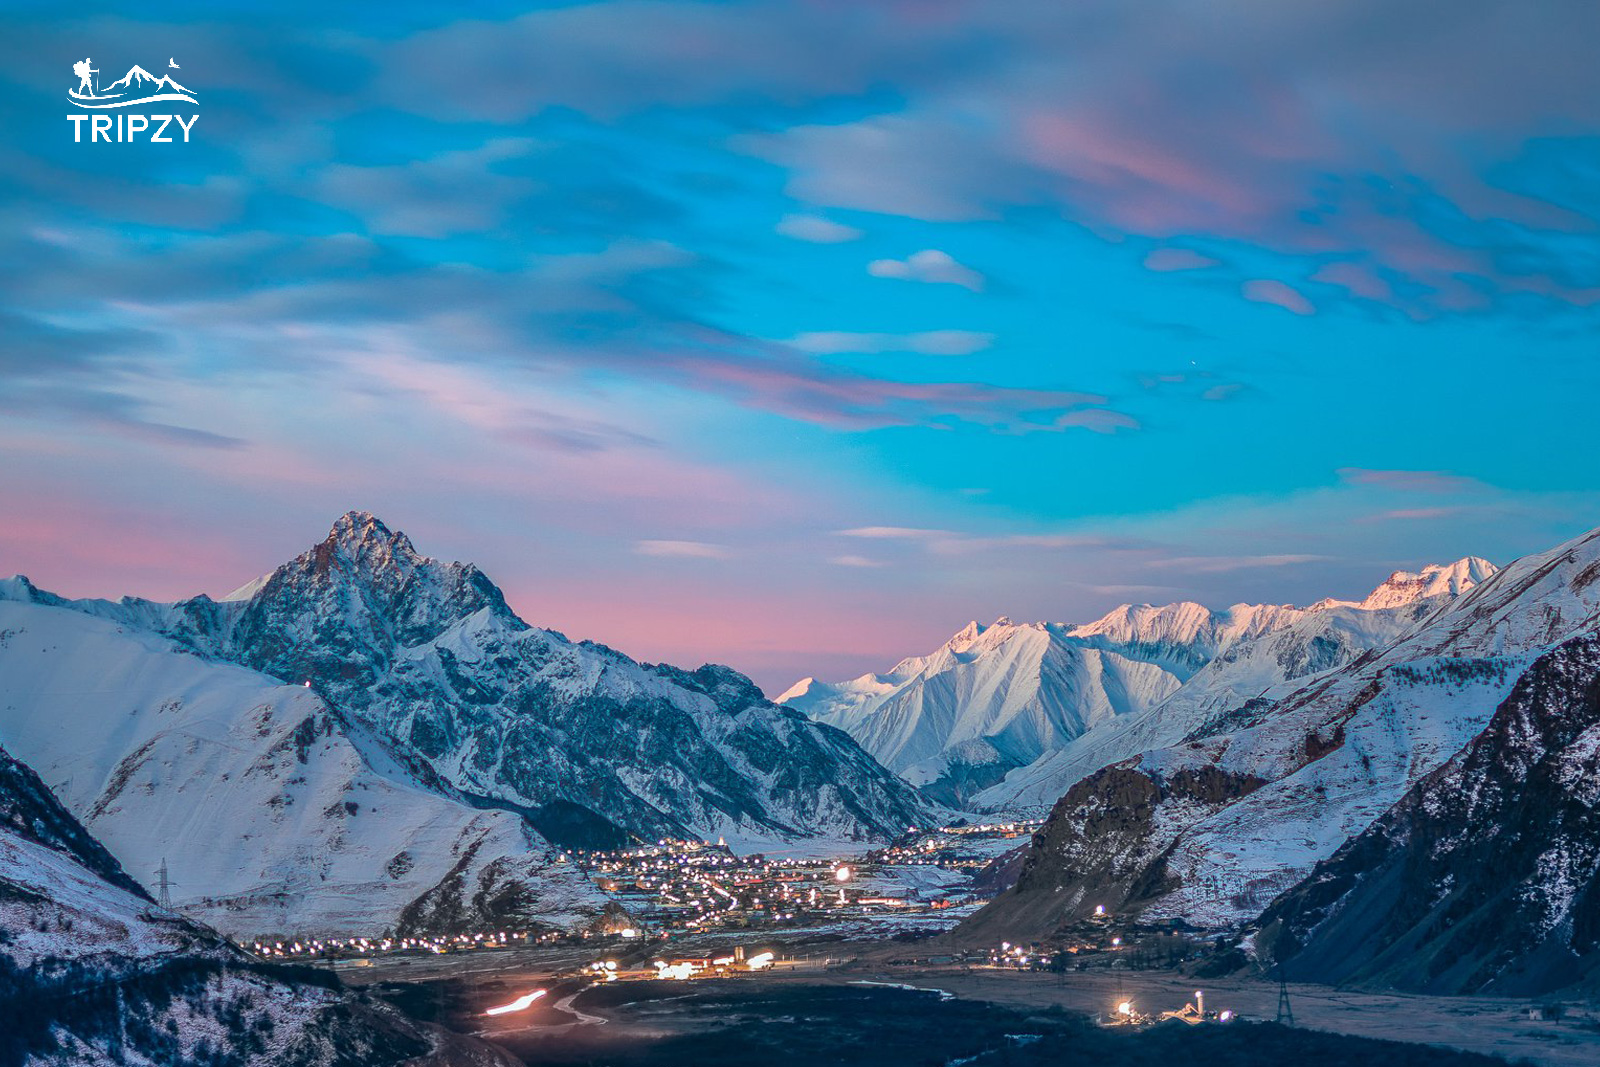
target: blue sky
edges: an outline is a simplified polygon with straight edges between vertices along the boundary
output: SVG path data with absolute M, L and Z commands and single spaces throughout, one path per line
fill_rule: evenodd
M 6 5 L 0 59 L 11 119 L 0 155 L 0 489 L 7 497 L 0 566 L 70 595 L 221 593 L 309 544 L 346 508 L 373 509 L 434 554 L 478 561 L 529 619 L 654 660 L 731 662 L 774 689 L 801 675 L 848 676 L 930 648 L 971 617 L 1086 619 L 1121 601 L 1301 601 L 1362 593 L 1395 568 L 1476 553 L 1502 563 L 1600 523 L 1600 471 L 1591 442 L 1600 269 L 1600 76 L 1587 48 L 1600 34 L 1600 10 L 1588 3 L 1190 3 L 646 3 L 436 6 L 141 4 L 136 18 L 92 6 Z M 196 90 L 201 115 L 192 144 L 73 144 L 64 92 L 85 55 L 110 79 L 136 63 Z

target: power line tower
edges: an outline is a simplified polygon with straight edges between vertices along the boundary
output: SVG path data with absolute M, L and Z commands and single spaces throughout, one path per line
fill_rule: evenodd
M 166 858 L 164 856 L 157 874 L 158 904 L 164 909 L 171 910 L 170 888 L 178 884 L 170 879 L 169 871 Z
M 1280 985 L 1276 1019 L 1277 1023 L 1290 1026 L 1295 1025 L 1293 1013 L 1289 995 L 1287 989 L 1284 965 L 1280 962 L 1278 966 Z

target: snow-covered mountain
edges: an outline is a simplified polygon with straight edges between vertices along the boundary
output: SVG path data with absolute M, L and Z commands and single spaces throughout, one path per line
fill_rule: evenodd
M 1429 566 L 1418 572 L 1397 571 L 1360 602 L 1346 602 L 1329 599 L 1320 602 L 1313 607 L 1349 606 L 1371 610 L 1401 607 L 1442 597 L 1452 598 L 1466 592 L 1492 575 L 1495 569 L 1491 563 L 1478 557 L 1466 557 L 1451 564 Z
M 47 776 L 92 831 L 148 878 L 165 858 L 177 882 L 172 899 L 185 912 L 243 939 L 263 935 L 366 935 L 387 928 L 409 931 L 542 923 L 569 927 L 598 915 L 606 900 L 574 867 L 561 860 L 517 812 L 476 805 L 432 779 L 363 727 L 336 714 L 315 691 L 203 657 L 160 633 L 89 611 L 122 614 L 121 606 L 88 602 L 83 612 L 14 578 L 0 584 L 0 740 Z
M 514 1061 L 490 1046 L 411 1021 L 388 1007 L 342 992 L 325 981 L 311 985 L 294 972 L 254 963 L 205 927 L 159 907 L 61 804 L 33 771 L 0 749 L 0 947 L 0 996 L 5 1022 L 0 1028 L 0 1062 L 45 1065 L 291 1067 L 354 1067 L 358 1064 L 445 1062 L 471 1067 L 510 1067 Z
M 833 686 L 807 678 L 778 700 L 848 733 L 887 766 L 923 788 L 926 794 L 953 806 L 1045 752 L 1056 750 L 1100 721 L 1146 708 L 1174 691 L 1180 682 L 1169 669 L 1075 641 L 1064 627 L 1042 623 L 1017 625 L 1004 618 L 989 626 L 972 623 L 932 655 L 903 661 L 886 675 L 871 675 Z
M 1087 774 L 1140 752 L 1219 732 L 1233 718 L 1302 687 L 1308 679 L 1346 665 L 1400 637 L 1450 601 L 1494 573 L 1493 564 L 1471 557 L 1450 565 L 1427 567 L 1421 573 L 1396 572 L 1362 601 L 1323 600 L 1307 609 L 1292 609 L 1275 617 L 1276 626 L 1228 645 L 1164 700 L 1143 712 L 1106 721 L 1058 751 L 1048 754 L 974 797 L 971 805 L 982 810 L 1046 811 L 1069 787 Z
M 609 648 L 530 626 L 511 611 L 500 592 L 475 566 L 429 560 L 371 515 L 354 512 L 340 518 L 325 541 L 273 572 L 247 600 L 223 604 L 195 600 L 174 608 L 165 625 L 195 647 L 291 682 L 307 681 L 341 712 L 416 757 L 454 789 L 523 811 L 548 838 L 579 844 L 612 844 L 634 837 L 686 836 L 761 841 L 823 836 L 854 840 L 885 840 L 931 817 L 929 806 L 843 734 L 769 702 L 746 677 L 719 665 L 692 670 L 638 663 Z
M 647 666 L 608 649 L 526 625 L 476 567 L 427 559 L 369 514 L 342 516 L 326 539 L 229 602 L 65 601 L 16 578 L 0 584 L 0 738 L 52 779 L 91 829 L 143 872 L 168 859 L 179 885 L 174 899 L 186 910 L 234 934 L 323 934 L 585 920 L 604 904 L 597 891 L 547 843 L 612 844 L 634 837 L 691 836 L 751 843 L 808 837 L 883 841 L 933 816 L 925 802 L 842 733 L 765 701 L 751 682 L 727 668 Z
M 1414 573 L 1397 572 L 1361 602 L 1325 600 L 1309 607 L 1240 604 L 1219 612 L 1188 601 L 1164 606 L 1125 605 L 1088 624 L 1014 623 L 1004 618 L 987 627 L 972 622 L 932 655 L 904 660 L 887 673 L 831 684 L 807 678 L 778 699 L 852 735 L 874 756 L 942 802 L 986 810 L 1047 808 L 1077 776 L 1146 747 L 1149 740 L 1133 723 L 1149 724 L 1152 710 L 1176 700 L 1190 705 L 1190 718 L 1288 680 L 1330 669 L 1393 638 L 1423 615 L 1493 572 L 1492 565 L 1475 558 Z
M 1296 980 L 1378 983 L 1429 992 L 1531 995 L 1569 986 L 1600 972 L 1600 633 L 1588 633 L 1557 645 L 1524 673 L 1485 729 L 1455 758 L 1417 783 L 1392 810 L 1341 848 L 1266 912 L 1254 944 L 1260 957 L 1292 966 Z
M 1092 911 L 1094 905 L 1220 927 L 1244 923 L 1342 845 L 1388 812 L 1414 784 L 1460 752 L 1485 726 L 1530 663 L 1551 646 L 1600 627 L 1600 530 L 1539 555 L 1525 557 L 1427 614 L 1396 640 L 1292 688 L 1205 712 L 1200 722 L 1180 714 L 1182 738 L 1093 771 L 1070 786 L 1037 836 L 1014 887 L 968 921 L 967 936 L 1045 934 Z

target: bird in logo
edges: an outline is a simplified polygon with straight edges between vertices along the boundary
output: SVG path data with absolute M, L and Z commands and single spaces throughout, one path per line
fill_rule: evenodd
M 181 69 L 174 59 L 169 57 L 169 67 L 173 69 Z

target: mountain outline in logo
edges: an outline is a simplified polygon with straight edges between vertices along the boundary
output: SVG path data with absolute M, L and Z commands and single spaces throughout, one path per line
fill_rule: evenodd
M 165 75 L 158 77 L 136 64 L 121 78 L 102 88 L 96 86 L 94 76 L 100 72 L 91 66 L 92 59 L 86 58 L 73 64 L 73 73 L 79 80 L 78 87 L 68 89 L 69 101 L 77 107 L 93 110 L 117 109 L 161 101 L 178 101 L 198 105 L 198 100 L 194 92 Z M 176 70 L 176 62 L 169 59 L 169 65 Z

